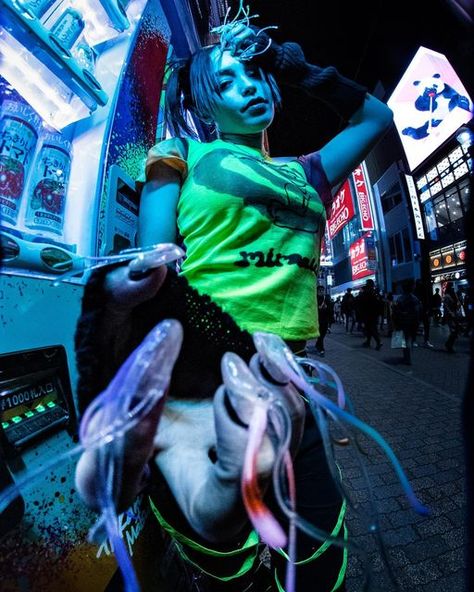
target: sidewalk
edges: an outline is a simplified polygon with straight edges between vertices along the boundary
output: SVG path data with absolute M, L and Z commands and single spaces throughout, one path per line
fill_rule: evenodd
M 460 338 L 456 346 L 457 353 L 449 354 L 442 349 L 446 336 L 444 327 L 434 328 L 431 337 L 436 349 L 417 348 L 414 352 L 413 366 L 400 365 L 401 351 L 390 349 L 390 339 L 384 338 L 382 351 L 362 347 L 363 336 L 359 333 L 346 334 L 342 325 L 333 325 L 325 341 L 326 355 L 324 361 L 336 370 L 355 408 L 356 415 L 380 432 L 393 449 L 404 469 L 417 496 L 431 511 L 430 517 L 421 517 L 410 508 L 398 479 L 390 462 L 377 444 L 363 435 L 358 438 L 362 451 L 361 457 L 368 470 L 383 537 L 392 569 L 401 590 L 416 592 L 463 592 L 464 542 L 464 464 L 460 417 L 460 407 L 467 373 L 468 355 L 468 338 Z M 373 534 L 368 534 L 371 521 L 350 509 L 347 517 L 351 540 L 367 552 L 373 576 L 371 591 L 390 592 L 397 589 L 390 579 Z M 370 511 L 370 493 L 355 455 L 355 446 L 336 447 L 337 460 L 342 468 L 345 486 L 352 498 L 366 514 Z M 362 591 L 364 562 L 352 551 L 349 560 L 347 591 L 354 592 Z

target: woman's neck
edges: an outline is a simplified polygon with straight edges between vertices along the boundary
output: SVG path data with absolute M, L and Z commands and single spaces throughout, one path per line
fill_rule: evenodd
M 263 155 L 265 154 L 263 137 L 263 133 L 247 134 L 225 133 L 219 133 L 219 138 L 224 141 L 236 144 L 243 145 L 259 150 Z

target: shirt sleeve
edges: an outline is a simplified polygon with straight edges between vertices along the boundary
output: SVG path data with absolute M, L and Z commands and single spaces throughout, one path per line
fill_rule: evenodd
M 330 184 L 321 162 L 320 154 L 317 151 L 309 154 L 298 157 L 298 161 L 304 169 L 308 183 L 318 192 L 326 211 L 327 218 L 329 218 L 333 197 Z
M 137 181 L 142 184 L 153 179 L 155 175 L 159 175 L 159 166 L 162 165 L 168 166 L 178 172 L 183 180 L 187 177 L 187 159 L 188 147 L 186 141 L 180 138 L 171 138 L 160 142 L 151 148 L 144 163 L 143 170 Z

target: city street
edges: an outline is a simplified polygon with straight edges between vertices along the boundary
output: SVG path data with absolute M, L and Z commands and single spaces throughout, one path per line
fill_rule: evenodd
M 380 432 L 393 449 L 402 465 L 418 498 L 430 509 L 431 515 L 423 518 L 410 507 L 391 463 L 376 443 L 363 435 L 358 438 L 364 463 L 368 470 L 381 530 L 390 564 L 400 589 L 415 592 L 463 592 L 464 544 L 464 465 L 460 410 L 467 372 L 469 339 L 464 337 L 459 338 L 453 355 L 443 349 L 448 329 L 442 326 L 432 328 L 430 339 L 435 348 L 429 349 L 420 346 L 413 351 L 413 366 L 401 365 L 401 350 L 390 349 L 390 339 L 384 335 L 382 351 L 362 347 L 363 337 L 359 331 L 348 335 L 341 324 L 333 324 L 325 342 L 325 362 L 336 370 L 355 408 L 356 415 Z M 369 530 L 374 521 L 370 516 L 370 492 L 352 446 L 336 446 L 336 454 L 347 490 L 358 507 L 348 511 L 349 538 L 367 553 L 372 576 L 372 590 L 387 592 L 398 589 L 390 579 L 375 537 Z M 350 551 L 347 592 L 356 592 L 363 589 L 364 559 Z M 419 336 L 418 343 L 423 344 L 423 337 Z M 315 351 L 311 341 L 309 352 Z

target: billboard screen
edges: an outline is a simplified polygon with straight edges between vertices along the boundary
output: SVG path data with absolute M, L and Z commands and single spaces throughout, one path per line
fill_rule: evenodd
M 331 213 L 327 222 L 328 234 L 331 241 L 341 229 L 354 217 L 355 213 L 354 204 L 349 182 L 347 179 L 335 197 L 331 207 Z
M 394 119 L 411 171 L 416 168 L 460 127 L 472 118 L 473 104 L 464 86 L 446 57 L 442 54 L 421 46 L 414 57 L 387 103 L 394 112 Z
M 350 245 L 350 256 L 352 276 L 352 280 L 356 280 L 374 274 L 376 269 L 376 256 L 375 243 L 373 237 L 368 234 L 366 234 Z

